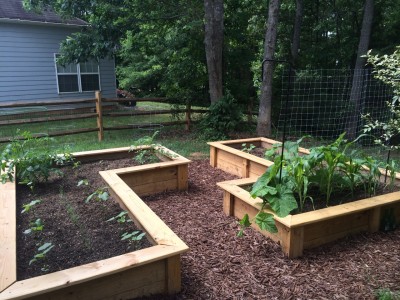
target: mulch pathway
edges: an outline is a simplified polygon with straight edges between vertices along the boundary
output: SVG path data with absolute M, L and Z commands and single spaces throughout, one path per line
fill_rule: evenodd
M 400 289 L 400 229 L 387 233 L 363 234 L 341 240 L 331 244 L 306 251 L 303 257 L 296 259 L 288 259 L 282 253 L 279 245 L 253 230 L 246 230 L 244 238 L 237 237 L 238 226 L 236 218 L 225 216 L 222 210 L 222 191 L 216 186 L 217 182 L 233 179 L 234 177 L 220 170 L 210 167 L 208 160 L 193 160 L 189 167 L 189 190 L 185 192 L 169 192 L 143 198 L 146 202 L 175 233 L 190 247 L 190 251 L 182 255 L 182 291 L 177 295 L 168 297 L 156 296 L 151 299 L 374 299 L 375 290 L 381 288 Z M 86 245 L 81 237 L 82 251 L 96 253 L 90 249 L 92 245 L 98 244 L 111 255 L 131 251 L 128 244 L 120 242 L 120 234 L 128 229 L 115 223 L 112 233 L 105 236 L 100 225 L 90 225 L 83 217 L 79 217 L 80 225 L 70 224 L 71 235 L 85 234 L 86 228 L 93 227 L 98 232 L 98 236 L 109 240 L 113 234 L 117 238 L 109 243 L 90 239 L 90 245 Z M 81 187 L 77 189 L 80 194 L 78 203 L 74 204 L 72 212 L 83 210 L 93 207 L 93 213 L 109 211 L 103 216 L 94 216 L 102 221 L 120 212 L 118 206 L 107 209 L 105 203 L 95 202 L 85 205 L 83 200 L 94 187 L 104 186 L 104 183 L 94 183 L 88 173 L 99 168 L 115 168 L 111 162 L 101 162 L 101 165 L 95 167 L 88 165 L 79 170 L 80 178 L 90 178 L 91 187 Z M 67 227 L 68 209 L 63 194 L 58 186 L 54 193 L 62 198 L 52 200 L 59 202 L 59 221 Z M 21 257 L 20 265 L 27 266 L 38 241 L 34 237 L 30 251 L 18 250 Z M 64 248 L 70 252 L 65 257 L 71 261 L 76 260 L 82 255 L 68 246 Z M 62 184 L 65 190 L 76 187 L 76 178 L 71 182 Z M 21 239 L 32 241 L 32 237 L 22 235 Z M 52 250 L 49 254 L 49 262 L 53 265 Z M 19 230 L 26 229 L 27 223 L 20 225 Z M 37 207 L 35 214 L 43 216 Z M 56 269 L 63 268 L 57 262 Z M 73 172 L 63 179 L 73 176 Z M 23 259 L 23 252 L 27 253 Z M 72 259 L 68 255 L 75 255 Z
M 190 248 L 190 251 L 182 256 L 182 292 L 168 299 L 374 299 L 375 289 L 386 288 L 397 291 L 400 287 L 400 229 L 387 233 L 363 234 L 343 239 L 330 244 L 306 251 L 303 257 L 295 259 L 288 259 L 282 253 L 279 245 L 253 230 L 249 229 L 242 238 L 237 237 L 238 226 L 236 218 L 225 216 L 222 211 L 222 191 L 216 186 L 216 182 L 233 179 L 231 175 L 210 167 L 207 160 L 198 160 L 191 163 L 189 169 L 189 192 L 170 192 L 160 195 L 146 197 L 145 201 Z M 154 299 L 162 299 L 158 296 Z

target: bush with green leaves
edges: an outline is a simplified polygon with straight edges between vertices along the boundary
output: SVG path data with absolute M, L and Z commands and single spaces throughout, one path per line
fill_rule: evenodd
M 326 208 L 330 205 L 332 194 L 336 191 L 347 191 L 349 195 L 353 195 L 356 188 L 364 189 L 366 197 L 375 195 L 382 175 L 379 168 L 386 166 L 370 157 L 363 156 L 350 148 L 359 139 L 349 142 L 341 134 L 337 140 L 328 145 L 311 148 L 309 154 L 303 156 L 299 152 L 299 145 L 302 139 L 295 142 L 286 142 L 282 157 L 277 150 L 281 144 L 275 146 L 266 152 L 266 157 L 275 161 L 267 170 L 253 185 L 250 193 L 253 198 L 260 197 L 263 202 L 262 208 L 255 218 L 255 222 L 261 229 L 276 232 L 273 214 L 263 211 L 264 208 L 269 208 L 279 217 L 285 217 L 291 213 L 298 212 L 303 212 L 306 202 L 309 201 L 314 208 L 315 197 L 309 192 L 319 190 L 319 195 L 324 196 Z M 243 234 L 243 228 L 251 225 L 250 218 L 246 215 L 240 222 L 242 229 L 239 234 Z M 391 174 L 395 174 L 394 165 L 388 165 Z M 388 186 L 392 186 L 395 177 L 391 176 Z
M 362 117 L 366 120 L 366 124 L 364 127 L 364 132 L 372 134 L 375 136 L 374 140 L 376 144 L 383 146 L 390 149 L 400 149 L 400 136 L 400 46 L 397 46 L 396 50 L 390 55 L 385 55 L 381 56 L 377 55 L 372 55 L 370 50 L 367 55 L 368 63 L 375 67 L 373 72 L 375 77 L 392 88 L 394 95 L 392 101 L 388 101 L 387 104 L 391 116 L 387 121 L 377 120 L 373 119 L 369 114 Z
M 211 105 L 208 112 L 205 117 L 201 120 L 200 125 L 200 129 L 202 130 L 202 134 L 206 139 L 215 140 L 221 140 L 226 138 L 230 133 L 240 129 L 240 125 L 243 123 L 242 120 L 243 117 L 241 109 L 236 100 L 229 94 L 228 94 L 217 101 Z
M 30 132 L 25 131 L 21 133 L 22 138 L 16 138 L 7 145 L 6 146 L 1 155 L 1 179 L 3 184 L 8 180 L 13 181 L 16 176 L 18 183 L 25 184 L 33 188 L 35 184 L 42 182 L 46 182 L 52 174 L 61 175 L 63 174 L 57 166 L 63 165 L 74 161 L 69 151 L 62 154 L 55 154 L 49 147 L 52 139 L 47 137 L 34 138 Z M 17 131 L 17 135 L 19 135 L 20 131 Z M 16 169 L 16 174 L 14 174 L 14 169 Z

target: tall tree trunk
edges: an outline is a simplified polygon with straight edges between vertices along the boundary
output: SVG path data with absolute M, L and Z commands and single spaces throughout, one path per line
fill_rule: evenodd
M 292 41 L 291 48 L 291 61 L 293 66 L 296 67 L 298 59 L 299 52 L 300 46 L 301 26 L 302 26 L 303 16 L 304 9 L 303 0 L 296 0 L 296 12 L 294 25 Z
M 374 0 L 366 0 L 364 7 L 363 19 L 358 47 L 356 63 L 355 64 L 350 97 L 350 104 L 352 105 L 352 109 L 348 124 L 347 125 L 347 136 L 349 139 L 353 139 L 356 137 L 360 115 L 361 101 L 362 95 L 361 95 L 363 83 L 363 72 L 366 61 L 366 57 L 361 57 L 366 54 L 368 50 L 369 45 L 372 26 L 374 11 Z
M 257 134 L 260 136 L 271 136 L 271 125 L 272 121 L 271 119 L 272 97 L 272 86 L 274 67 L 274 63 L 266 61 L 263 65 L 263 76 L 262 80 L 260 100 L 258 117 L 257 128 Z M 277 37 L 277 30 L 280 4 L 280 0 L 270 0 L 268 11 L 268 17 L 264 48 L 264 60 L 274 59 Z
M 224 26 L 224 13 L 223 0 L 204 0 L 205 18 L 205 48 L 209 82 L 209 90 L 211 103 L 215 102 L 223 96 L 222 67 L 223 40 Z

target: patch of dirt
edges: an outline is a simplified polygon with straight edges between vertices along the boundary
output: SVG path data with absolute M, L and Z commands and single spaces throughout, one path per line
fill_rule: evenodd
M 116 202 L 110 197 L 107 201 L 97 200 L 93 198 L 86 204 L 85 199 L 98 188 L 106 187 L 98 172 L 98 171 L 137 165 L 132 159 L 124 159 L 112 161 L 106 160 L 81 165 L 77 168 L 65 167 L 61 169 L 64 174 L 62 178 L 53 175 L 48 183 L 37 185 L 32 193 L 26 186 L 18 186 L 17 193 L 17 275 L 19 280 L 41 275 L 115 256 L 134 251 L 136 249 L 150 246 L 146 238 L 136 243 L 121 240 L 121 234 L 137 230 L 132 222 L 122 223 L 107 220 L 119 214 L 122 210 Z M 50 242 L 55 246 L 46 255 L 45 259 L 38 260 L 29 265 L 30 260 L 38 253 L 37 248 L 46 242 Z M 30 223 L 38 219 L 40 218 L 44 226 L 42 231 L 33 232 L 29 234 L 22 233 L 31 227 Z M 22 205 L 40 198 L 41 203 L 37 204 L 28 212 L 20 213 L 23 209 Z M 80 180 L 88 180 L 88 185 L 76 186 Z
M 239 227 L 236 218 L 225 216 L 222 210 L 222 191 L 216 186 L 217 182 L 234 179 L 233 176 L 209 166 L 208 160 L 196 160 L 189 165 L 189 190 L 185 192 L 168 192 L 143 198 L 146 202 L 181 239 L 190 247 L 190 251 L 182 255 L 182 290 L 179 294 L 167 297 L 156 296 L 145 299 L 374 299 L 374 291 L 379 288 L 400 289 L 400 230 L 384 233 L 362 234 L 351 237 L 311 250 L 306 250 L 303 257 L 296 259 L 289 259 L 284 256 L 279 245 L 252 229 L 246 230 L 244 237 L 240 238 L 236 236 Z M 72 256 L 71 260 L 75 260 L 73 244 L 68 241 L 66 257 Z M 62 208 L 52 213 L 59 216 L 59 222 L 64 222 L 66 209 Z M 95 211 L 101 211 L 104 203 L 88 203 L 95 208 Z M 81 190 L 78 197 L 82 206 L 87 192 Z M 93 242 L 104 248 L 112 247 L 105 241 Z M 87 176 L 93 167 L 80 172 L 82 178 Z M 114 233 L 119 243 L 119 235 L 123 230 L 116 228 Z M 97 231 L 103 235 L 101 226 L 94 226 Z M 110 248 L 110 254 L 116 255 L 114 248 Z M 121 210 L 117 208 L 111 215 L 117 214 Z M 26 259 L 32 258 L 30 253 Z M 61 205 L 62 200 L 56 199 Z M 127 245 L 122 243 L 122 249 Z

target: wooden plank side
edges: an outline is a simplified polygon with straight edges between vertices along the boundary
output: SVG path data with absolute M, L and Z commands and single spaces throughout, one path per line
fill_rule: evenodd
M 135 190 L 136 186 L 151 184 L 153 183 L 177 179 L 177 172 L 178 174 L 177 166 L 171 166 L 173 167 L 160 168 L 156 171 L 152 170 L 145 170 L 141 172 L 119 173 L 119 177 L 130 187 Z
M 278 231 L 278 235 L 280 239 L 279 241 L 281 245 L 283 251 L 289 258 L 293 258 L 297 257 L 302 256 L 304 247 L 304 228 L 302 227 L 293 228 L 289 228 L 278 222 L 276 224 Z
M 165 274 L 166 272 L 165 279 L 165 289 L 164 294 L 171 295 L 178 293 L 181 289 L 181 264 L 180 255 L 176 255 L 165 259 Z
M 8 182 L 4 184 L 0 184 L 0 292 L 16 281 L 16 204 L 16 189 L 15 182 Z
M 186 163 L 185 165 L 181 165 L 177 166 L 178 170 L 177 181 L 178 179 L 177 185 L 177 189 L 180 190 L 187 190 L 188 188 L 188 166 Z
M 119 178 L 119 176 L 111 171 L 100 172 L 100 174 L 116 195 L 116 200 L 122 203 L 134 217 L 135 224 L 137 224 L 147 232 L 158 245 L 171 245 L 180 246 L 183 252 L 187 251 L 188 247 L 183 242 L 140 198 L 126 183 Z
M 134 190 L 137 195 L 140 196 L 152 195 L 158 193 L 175 190 L 178 189 L 178 185 L 177 178 L 176 178 L 168 180 L 139 185 L 134 186 Z
M 368 231 L 369 227 L 369 211 L 363 211 L 355 214 L 340 216 L 336 218 L 310 224 L 304 226 L 304 247 L 307 248 L 318 246 L 348 235 L 357 233 L 361 231 Z
M 400 192 L 396 192 L 387 194 L 374 197 L 343 204 L 322 209 L 292 216 L 290 226 L 297 226 L 334 218 L 338 216 L 350 214 L 360 211 L 363 211 L 377 207 L 397 202 L 400 202 Z
M 219 150 L 218 153 L 217 168 L 218 168 L 228 173 L 241 177 L 243 174 L 243 159 L 240 157 L 225 151 Z
M 259 177 L 266 172 L 266 171 L 268 167 L 262 164 L 257 163 L 259 162 L 250 161 L 249 166 L 249 177 L 254 177 L 258 178 Z
M 153 295 L 163 293 L 166 287 L 165 280 L 165 262 L 169 259 L 164 259 L 147 265 L 117 273 L 95 280 L 64 288 L 60 290 L 50 292 L 30 298 L 30 300 L 60 300 L 83 299 L 131 299 L 136 297 Z
M 234 196 L 228 192 L 226 191 L 224 191 L 223 198 L 223 212 L 228 216 L 233 216 L 234 214 Z
M 68 269 L 16 282 L 0 294 L 0 300 L 11 299 L 21 299 L 29 295 L 34 296 L 64 288 L 65 287 L 75 285 L 116 273 L 141 266 L 162 259 L 182 253 L 182 249 L 181 245 L 174 246 L 159 245 L 126 254 Z
M 218 149 L 215 147 L 211 145 L 210 146 L 210 165 L 213 167 L 217 167 L 217 161 L 218 153 Z

